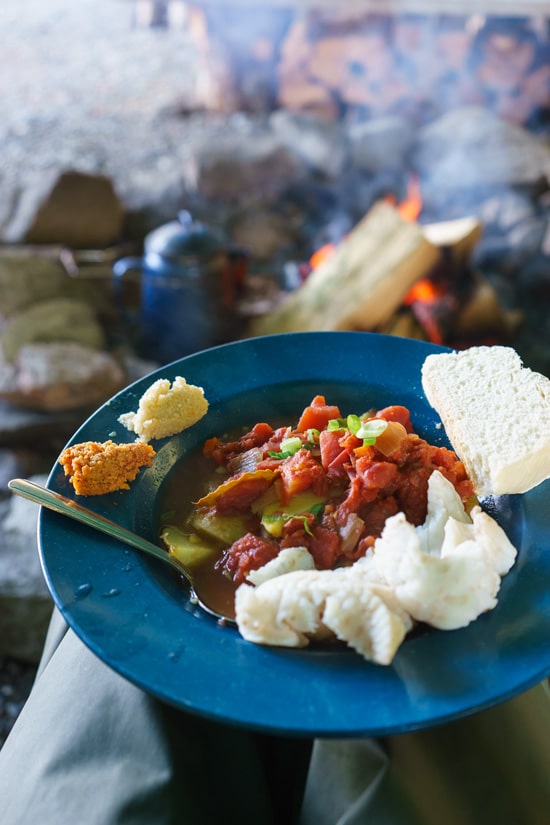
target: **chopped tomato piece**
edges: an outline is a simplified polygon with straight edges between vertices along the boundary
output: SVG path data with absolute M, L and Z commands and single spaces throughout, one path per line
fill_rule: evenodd
M 312 531 L 313 535 L 310 539 L 308 546 L 309 551 L 313 557 L 317 569 L 331 569 L 335 564 L 340 554 L 340 539 L 338 533 L 320 525 L 315 525 Z
M 277 556 L 279 552 L 279 546 L 276 542 L 265 539 L 252 533 L 247 533 L 231 545 L 224 553 L 222 557 L 216 564 L 216 569 L 220 569 L 230 576 L 236 584 L 241 584 L 246 580 L 248 573 L 252 570 L 258 569 Z
M 348 475 L 348 468 L 351 467 L 349 454 L 347 450 L 342 450 L 331 462 L 327 471 L 327 475 L 332 478 L 346 478 Z
M 297 453 L 281 462 L 280 466 L 282 486 L 282 497 L 283 503 L 288 503 L 293 496 L 307 489 L 312 489 L 317 495 L 324 496 L 327 486 L 325 470 L 307 449 L 300 449 Z
M 399 474 L 399 470 L 396 464 L 390 462 L 380 461 L 373 462 L 361 458 L 356 461 L 356 470 L 362 481 L 365 489 L 375 489 L 379 491 L 385 490 L 396 481 Z
M 380 536 L 383 530 L 387 518 L 398 513 L 399 507 L 396 498 L 390 494 L 389 496 L 378 498 L 361 509 L 361 515 L 365 524 L 365 536 L 374 539 Z M 365 550 L 368 548 L 363 544 Z
M 367 492 L 360 477 L 358 476 L 351 479 L 347 494 L 343 501 L 337 507 L 334 515 L 335 523 L 341 526 L 345 525 L 350 514 L 357 512 L 362 505 L 376 498 L 377 492 L 374 488 Z
M 349 462 L 350 458 L 347 450 L 343 449 L 340 443 L 341 437 L 341 432 L 335 431 L 331 432 L 327 430 L 320 431 L 319 443 L 321 455 L 321 462 L 323 467 L 328 474 L 332 476 L 345 477 L 346 473 L 343 469 L 343 464 Z
M 298 423 L 297 428 L 298 432 L 305 432 L 309 429 L 314 429 L 323 430 L 327 425 L 329 420 L 341 417 L 340 408 L 334 405 L 328 405 L 324 396 L 319 395 L 314 397 L 310 405 L 304 409 Z
M 362 446 L 362 440 L 355 435 L 351 433 L 346 433 L 341 439 L 340 443 L 342 447 L 347 450 L 350 454 L 356 449 Z
M 377 412 L 375 417 L 381 419 L 388 421 L 394 421 L 401 424 L 406 429 L 407 433 L 412 432 L 413 427 L 410 418 L 410 412 L 406 407 L 399 405 L 393 405 L 383 408 Z
M 313 525 L 308 533 L 303 526 L 303 522 L 293 519 L 286 524 L 281 544 L 281 548 L 305 546 L 311 554 L 317 569 L 331 569 L 336 563 L 341 554 L 341 541 L 337 532 L 321 525 Z
M 213 458 L 219 465 L 224 466 L 233 458 L 239 454 L 255 447 L 260 447 L 272 437 L 274 432 L 272 427 L 268 423 L 259 422 L 251 430 L 239 439 L 235 441 L 225 443 L 217 438 L 211 438 L 206 441 L 203 447 L 203 454 L 207 457 Z

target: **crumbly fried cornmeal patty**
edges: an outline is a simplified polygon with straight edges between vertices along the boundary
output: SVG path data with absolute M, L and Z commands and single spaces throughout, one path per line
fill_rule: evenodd
M 103 443 L 89 441 L 74 445 L 64 450 L 58 459 L 77 494 L 84 496 L 102 495 L 118 490 L 129 489 L 129 483 L 135 479 L 142 467 L 151 466 L 156 453 L 152 446 L 141 442 L 117 444 L 110 440 Z

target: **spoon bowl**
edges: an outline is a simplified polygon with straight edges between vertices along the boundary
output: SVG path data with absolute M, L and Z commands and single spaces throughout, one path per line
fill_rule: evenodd
M 234 614 L 230 614 L 227 605 L 218 604 L 214 593 L 209 592 L 208 597 L 201 593 L 193 570 L 185 566 L 176 558 L 159 546 L 71 499 L 28 480 L 16 478 L 9 481 L 8 486 L 12 492 L 60 514 L 82 523 L 130 546 L 170 566 L 185 578 L 190 588 L 193 601 L 205 612 L 224 623 L 235 624 Z

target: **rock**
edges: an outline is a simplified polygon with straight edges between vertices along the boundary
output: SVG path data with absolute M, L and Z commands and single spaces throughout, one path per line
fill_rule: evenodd
M 18 470 L 16 474 L 27 475 L 46 472 L 56 457 L 73 434 L 93 412 L 95 408 L 82 408 L 75 410 L 50 413 L 15 406 L 0 398 L 0 450 L 23 451 L 31 460 L 24 460 L 25 468 L 22 472 Z M 5 456 L 1 460 L 6 465 Z M 3 486 L 0 481 L 0 491 Z
M 403 119 L 396 116 L 376 118 L 351 124 L 348 130 L 351 160 L 354 167 L 363 172 L 376 173 L 388 169 L 402 169 L 407 155 L 414 142 L 414 132 Z
M 104 248 L 118 240 L 123 226 L 124 210 L 110 179 L 103 175 L 71 171 L 52 171 L 27 182 L 27 187 L 19 197 L 8 224 L 3 231 L 4 240 L 13 243 L 48 244 L 63 244 L 74 249 L 89 248 Z
M 42 572 L 38 554 L 36 534 L 39 508 L 35 504 L 14 496 L 0 503 L 0 517 L 2 521 L 3 543 L 0 559 L 0 653 L 30 662 L 38 662 L 45 638 L 53 606 Z M 47 481 L 47 476 L 36 476 L 32 479 L 43 485 Z
M 61 251 L 59 247 L 42 248 L 16 246 L 0 248 L 0 315 L 11 316 L 19 310 L 33 303 L 49 299 L 62 294 L 67 278 L 67 274 L 60 260 Z
M 267 134 L 252 134 L 245 137 L 234 134 L 224 139 L 204 143 L 189 160 L 186 169 L 187 182 L 203 199 L 224 202 L 240 202 L 275 196 L 285 189 L 291 182 L 304 175 L 304 166 L 290 150 L 275 136 Z
M 5 363 L 0 365 L 0 397 L 18 406 L 49 412 L 63 411 L 99 405 L 121 389 L 126 382 L 126 373 L 116 359 L 105 351 L 100 351 L 72 342 L 51 342 L 24 345 L 20 350 L 15 364 Z
M 473 107 L 461 107 L 450 112 L 418 130 L 412 164 L 422 176 L 424 184 L 455 193 L 471 187 L 535 185 L 541 178 L 550 177 L 550 147 L 544 144 L 543 140 L 520 126 L 505 122 L 485 109 Z
M 328 178 L 334 179 L 341 175 L 348 160 L 348 146 L 345 130 L 339 121 L 330 122 L 325 119 L 306 114 L 294 113 L 280 108 L 270 116 L 269 122 L 274 132 L 285 146 L 305 162 L 310 170 Z
M 236 245 L 248 249 L 254 260 L 265 261 L 270 261 L 284 249 L 289 247 L 296 240 L 291 223 L 283 216 L 271 210 L 260 207 L 255 210 L 245 210 L 234 218 L 229 227 L 231 239 Z
M 38 302 L 7 319 L 1 331 L 0 344 L 5 361 L 14 362 L 20 350 L 25 344 L 33 342 L 73 341 L 92 348 L 101 349 L 105 346 L 105 335 L 93 309 L 81 300 L 60 297 Z

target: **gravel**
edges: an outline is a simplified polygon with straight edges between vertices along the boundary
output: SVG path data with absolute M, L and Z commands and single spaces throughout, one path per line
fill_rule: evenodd
M 27 698 L 36 674 L 36 669 L 34 665 L 22 662 L 0 655 L 0 747 L 2 747 L 18 716 Z

